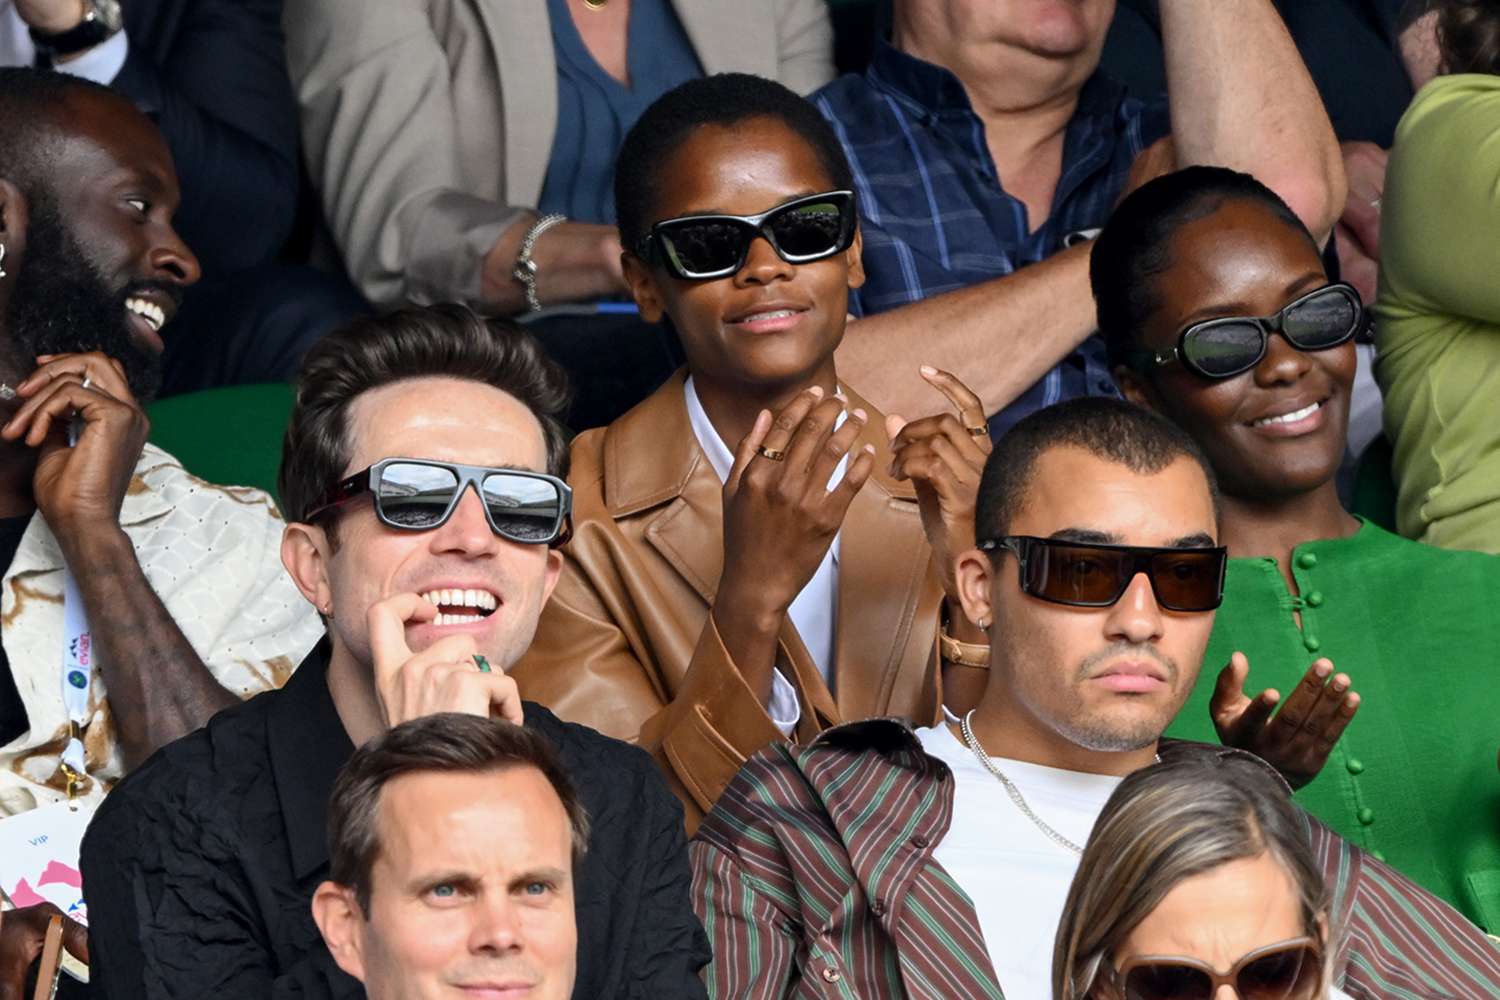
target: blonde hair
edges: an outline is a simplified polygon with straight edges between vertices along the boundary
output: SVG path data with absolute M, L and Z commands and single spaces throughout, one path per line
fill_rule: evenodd
M 1071 886 L 1055 940 L 1052 975 L 1054 1000 L 1085 1000 L 1099 983 L 1105 965 L 1129 934 L 1178 883 L 1232 861 L 1257 857 L 1269 851 L 1298 888 L 1305 934 L 1323 943 L 1325 991 L 1329 980 L 1335 935 L 1326 931 L 1328 900 L 1326 887 L 1307 835 L 1306 819 L 1292 803 L 1285 783 L 1267 765 L 1245 753 L 1225 752 L 1173 757 L 1127 776 L 1109 799 L 1096 822 Z

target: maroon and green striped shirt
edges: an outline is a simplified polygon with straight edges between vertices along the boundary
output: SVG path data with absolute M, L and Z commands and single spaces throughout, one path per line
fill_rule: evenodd
M 840 998 L 844 1000 L 983 1000 L 1004 997 L 988 957 L 972 902 L 932 856 L 950 824 L 954 783 L 947 765 L 925 754 L 912 730 L 894 720 L 872 720 L 835 727 L 805 747 L 776 745 L 750 758 L 700 827 L 692 844 L 694 904 L 713 944 L 714 958 L 706 973 L 710 997 L 756 1000 L 783 998 Z M 1334 983 L 1356 1000 L 1447 997 L 1459 1000 L 1500 997 L 1500 949 L 1455 910 L 1308 817 L 1309 834 L 1332 895 L 1335 924 L 1346 928 Z M 1161 754 L 1227 752 L 1218 747 L 1167 741 Z

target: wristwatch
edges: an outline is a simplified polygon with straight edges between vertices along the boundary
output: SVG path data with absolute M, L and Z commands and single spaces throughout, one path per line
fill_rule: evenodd
M 83 18 L 77 25 L 61 33 L 51 34 L 40 32 L 34 27 L 30 29 L 30 36 L 39 53 L 48 57 L 65 56 L 84 51 L 105 41 L 122 28 L 122 12 L 119 0 L 82 0 L 84 11 Z
M 523 284 L 528 308 L 534 313 L 542 308 L 536 292 L 538 267 L 531 255 L 538 238 L 550 228 L 566 220 L 566 216 L 559 214 L 548 214 L 537 219 L 528 229 L 523 236 L 512 272 L 512 276 Z

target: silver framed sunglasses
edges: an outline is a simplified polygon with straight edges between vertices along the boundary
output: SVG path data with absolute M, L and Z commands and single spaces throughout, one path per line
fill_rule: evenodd
M 496 535 L 517 543 L 554 545 L 564 543 L 571 533 L 571 488 L 562 480 L 549 474 L 514 468 L 476 466 L 425 459 L 395 457 L 384 459 L 332 486 L 313 506 L 303 519 L 310 522 L 367 494 L 372 495 L 377 516 L 382 523 L 396 529 L 414 531 L 432 530 L 444 524 L 452 515 L 465 490 L 472 486 L 482 503 L 489 526 Z

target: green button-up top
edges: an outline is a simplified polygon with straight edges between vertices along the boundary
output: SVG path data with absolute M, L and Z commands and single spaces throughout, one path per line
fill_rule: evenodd
M 1493 933 L 1500 932 L 1500 662 L 1500 557 L 1440 549 L 1403 539 L 1366 522 L 1353 537 L 1305 543 L 1293 553 L 1293 573 L 1300 595 L 1289 593 L 1275 559 L 1233 559 L 1229 564 L 1225 595 L 1196 688 L 1168 734 L 1187 739 L 1214 740 L 1208 708 L 1217 674 L 1237 649 L 1250 659 L 1249 691 L 1274 687 L 1286 697 L 1314 659 L 1324 655 L 1350 677 L 1363 703 L 1321 773 L 1295 796 L 1299 803 L 1353 843 L 1383 859 Z

